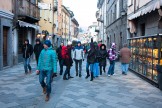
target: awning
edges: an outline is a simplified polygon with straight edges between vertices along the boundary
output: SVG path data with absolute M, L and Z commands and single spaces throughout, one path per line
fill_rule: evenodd
M 143 9 L 132 15 L 127 19 L 130 20 L 134 19 L 138 17 L 146 14 L 156 10 L 156 9 L 160 9 L 160 7 L 162 4 L 162 0 L 155 0 L 157 1 L 148 6 L 146 4 L 146 8 Z
M 41 29 L 40 28 L 39 26 L 25 22 L 18 20 L 20 27 L 28 27 L 33 28 L 37 30 Z

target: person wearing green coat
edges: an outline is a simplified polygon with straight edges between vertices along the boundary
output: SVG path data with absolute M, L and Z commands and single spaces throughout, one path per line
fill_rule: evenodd
M 46 99 L 44 100 L 48 101 L 50 96 L 51 90 L 51 80 L 53 72 L 56 73 L 57 71 L 57 57 L 56 53 L 53 49 L 51 45 L 51 42 L 48 40 L 47 39 L 44 43 L 44 48 L 41 52 L 40 57 L 39 55 L 38 66 L 36 72 L 39 73 L 39 81 L 43 89 L 43 93 L 46 94 Z M 46 82 L 45 84 L 44 80 L 46 76 Z

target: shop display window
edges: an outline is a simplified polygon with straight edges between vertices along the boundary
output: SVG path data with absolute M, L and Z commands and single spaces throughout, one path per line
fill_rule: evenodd
M 158 64 L 162 65 L 162 37 L 160 36 L 151 36 L 149 37 L 143 37 L 131 39 L 129 39 L 129 47 L 131 51 L 132 55 L 131 59 L 130 66 L 129 68 L 134 71 L 137 72 L 142 75 L 156 82 L 157 82 L 157 72 L 156 65 Z

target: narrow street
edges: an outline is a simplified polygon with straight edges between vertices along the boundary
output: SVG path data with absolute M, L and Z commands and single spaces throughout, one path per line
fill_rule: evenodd
M 25 75 L 24 72 L 23 65 L 21 64 L 8 69 L 6 69 L 0 72 L 0 107 L 3 108 L 161 108 L 162 104 L 162 93 L 159 89 L 155 87 L 143 80 L 138 77 L 131 72 L 126 76 L 121 75 L 120 68 L 120 63 L 117 63 L 116 66 L 115 71 L 117 75 L 109 77 L 104 74 L 96 79 L 92 82 L 89 81 L 89 79 L 85 79 L 85 68 L 86 62 L 84 62 L 83 67 L 83 73 L 82 78 L 75 77 L 74 65 L 71 71 L 72 75 L 74 78 L 67 81 L 62 80 L 62 75 L 55 78 L 52 84 L 52 93 L 49 102 L 44 101 L 45 96 L 42 92 L 42 88 L 40 86 L 37 75 L 35 75 L 35 71 L 36 65 L 34 61 L 32 64 L 33 69 L 33 73 L 30 75 Z

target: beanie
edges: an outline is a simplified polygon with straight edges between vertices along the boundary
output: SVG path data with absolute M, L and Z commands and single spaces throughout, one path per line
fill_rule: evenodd
M 45 40 L 44 43 L 46 45 L 49 47 L 51 46 L 51 44 L 50 40 Z

